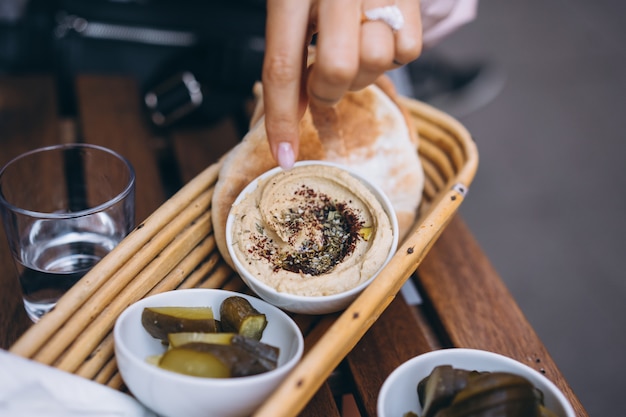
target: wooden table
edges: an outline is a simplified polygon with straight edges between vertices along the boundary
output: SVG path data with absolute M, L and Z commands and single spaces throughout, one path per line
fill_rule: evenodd
M 387 375 L 400 364 L 416 355 L 443 347 L 464 347 L 482 349 L 504 354 L 542 372 L 564 392 L 580 417 L 588 415 L 564 377 L 461 218 L 456 214 L 412 278 L 424 301 L 419 305 L 408 305 L 403 297 L 397 296 L 382 315 L 315 395 L 301 414 L 305 416 L 340 416 L 347 397 L 355 400 L 361 416 L 375 416 L 378 391 Z M 237 143 L 242 134 L 230 118 L 210 127 L 182 127 L 166 132 L 158 132 L 150 128 L 142 111 L 138 89 L 133 80 L 121 77 L 83 76 L 76 80 L 77 117 L 58 116 L 57 95 L 54 79 L 48 76 L 24 76 L 20 77 L 0 77 L 0 166 L 21 153 L 37 147 L 61 142 L 82 141 L 106 146 L 126 156 L 135 167 L 137 178 L 137 221 L 143 220 L 177 190 Z M 0 245 L 0 348 L 7 349 L 32 325 L 23 308 L 19 289 L 6 239 L 2 237 Z M 309 334 L 307 340 L 309 344 L 317 335 Z

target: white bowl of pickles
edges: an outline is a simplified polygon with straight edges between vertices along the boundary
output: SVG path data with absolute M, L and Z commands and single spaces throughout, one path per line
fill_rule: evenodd
M 236 417 L 251 415 L 290 372 L 302 357 L 304 344 L 302 335 L 296 323 L 284 312 L 260 299 L 244 294 L 218 289 L 185 289 L 171 291 L 147 297 L 129 306 L 117 319 L 114 329 L 115 352 L 118 368 L 126 386 L 141 403 L 163 417 L 189 417 L 212 416 Z
M 380 390 L 377 406 L 378 417 L 489 416 L 532 417 L 575 417 L 575 412 L 566 397 L 546 376 L 526 365 L 506 356 L 483 350 L 460 348 L 451 348 L 429 352 L 415 357 L 403 363 L 388 376 Z

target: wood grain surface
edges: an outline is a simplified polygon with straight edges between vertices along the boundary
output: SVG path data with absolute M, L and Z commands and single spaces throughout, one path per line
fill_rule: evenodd
M 440 323 L 441 327 L 440 331 L 449 342 L 450 346 L 481 349 L 499 353 L 517 360 L 544 374 L 562 390 L 570 400 L 578 416 L 587 416 L 586 411 L 563 376 L 558 367 L 513 298 L 508 289 L 480 248 L 467 226 L 457 216 L 448 226 L 418 270 L 420 288 L 432 313 L 431 323 Z
M 326 383 L 322 383 L 299 416 L 341 416 L 341 396 L 348 394 L 354 397 L 361 416 L 375 416 L 378 391 L 384 380 L 398 365 L 416 355 L 444 347 L 468 347 L 488 350 L 510 356 L 542 372 L 564 391 L 580 417 L 587 417 L 586 412 L 535 332 L 459 215 L 453 218 L 411 278 L 416 284 L 425 302 L 417 306 L 408 305 L 400 295 L 392 299 L 386 309 L 352 349 Z M 231 120 L 225 120 L 213 126 L 187 127 L 158 132 L 148 124 L 142 111 L 138 88 L 132 80 L 121 77 L 83 76 L 76 81 L 77 115 L 58 116 L 55 81 L 52 77 L 30 76 L 26 77 L 0 77 L 0 165 L 29 149 L 64 141 L 84 141 L 109 147 L 126 156 L 135 167 L 137 178 L 137 223 L 141 222 L 185 184 L 217 160 L 241 139 Z M 25 313 L 6 239 L 2 235 L 0 244 L 0 348 L 7 349 L 32 325 Z M 296 320 L 306 336 L 306 349 L 310 349 L 333 323 L 337 316 L 324 317 L 298 316 Z M 225 269 L 218 279 L 241 290 L 241 282 L 230 278 L 233 272 Z

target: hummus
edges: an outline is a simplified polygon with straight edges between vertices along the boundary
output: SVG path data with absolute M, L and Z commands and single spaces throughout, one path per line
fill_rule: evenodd
M 359 180 L 339 167 L 319 165 L 300 165 L 260 181 L 257 188 L 233 206 L 232 241 L 234 252 L 241 264 L 255 277 L 278 291 L 305 296 L 321 296 L 339 293 L 355 287 L 367 280 L 382 267 L 392 249 L 393 237 L 391 221 L 373 192 Z

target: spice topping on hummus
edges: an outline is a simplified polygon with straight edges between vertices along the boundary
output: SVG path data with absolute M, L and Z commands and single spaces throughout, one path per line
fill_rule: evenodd
M 244 267 L 259 279 L 278 290 L 300 295 L 326 295 L 342 292 L 356 286 L 370 277 L 384 264 L 391 248 L 393 239 L 390 219 L 375 196 L 368 187 L 347 172 L 337 167 L 324 165 L 300 165 L 261 181 L 256 189 L 233 207 L 233 244 L 237 257 Z

